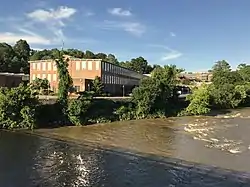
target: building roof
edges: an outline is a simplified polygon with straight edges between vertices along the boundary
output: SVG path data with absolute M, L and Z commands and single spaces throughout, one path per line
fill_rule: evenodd
M 0 72 L 0 75 L 11 76 L 30 76 L 28 74 L 20 73 L 14 73 L 4 72 Z

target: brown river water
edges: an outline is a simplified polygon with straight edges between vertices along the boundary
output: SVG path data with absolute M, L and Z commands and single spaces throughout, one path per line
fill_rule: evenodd
M 160 119 L 119 122 L 81 127 L 66 127 L 51 129 L 42 129 L 36 130 L 32 133 L 20 133 L 0 131 L 0 187 L 57 186 L 121 187 L 125 186 L 148 187 L 211 187 L 250 186 L 250 111 L 249 107 L 244 109 L 234 110 L 230 113 L 213 116 L 169 118 L 164 120 Z
M 250 157 L 250 108 L 237 110 L 232 112 L 215 116 L 201 117 L 191 117 L 169 118 L 165 120 L 158 119 L 153 120 L 130 121 L 96 125 L 81 127 L 64 127 L 55 129 L 43 130 L 37 131 L 47 135 L 68 138 L 82 142 L 89 143 L 108 147 L 123 148 L 128 151 L 151 154 L 161 156 L 176 158 L 194 162 L 216 166 L 241 171 L 250 171 L 250 162 L 247 161 Z

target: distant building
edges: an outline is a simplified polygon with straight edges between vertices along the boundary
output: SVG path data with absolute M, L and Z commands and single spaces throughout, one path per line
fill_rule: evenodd
M 28 83 L 29 79 L 29 75 L 25 74 L 19 73 L 18 74 L 14 73 L 0 72 L 0 87 L 7 87 L 9 88 L 14 87 L 18 87 L 20 83 L 27 81 Z
M 75 88 L 78 92 L 92 89 L 92 81 L 96 76 L 100 77 L 104 85 L 104 92 L 113 95 L 126 95 L 130 93 L 134 87 L 138 86 L 141 79 L 146 76 L 139 73 L 117 65 L 104 61 L 100 59 L 81 59 L 69 57 L 67 56 L 69 65 L 68 70 L 73 80 L 73 84 Z M 50 83 L 51 88 L 57 93 L 58 87 L 58 78 L 56 65 L 54 60 L 38 60 L 36 61 L 30 61 L 30 81 L 35 80 L 35 78 L 47 79 Z
M 212 77 L 212 73 L 208 72 L 190 72 L 188 73 L 182 73 L 181 72 L 180 77 L 188 79 L 192 81 L 210 82 L 211 82 Z

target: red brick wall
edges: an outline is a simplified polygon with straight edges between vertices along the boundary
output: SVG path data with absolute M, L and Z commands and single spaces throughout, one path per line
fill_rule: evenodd
M 73 80 L 74 87 L 75 86 L 80 86 L 80 91 L 84 91 L 85 89 L 85 79 L 93 79 L 97 76 L 101 77 L 101 60 L 96 59 L 90 60 L 74 59 L 70 59 L 68 62 L 69 66 L 68 67 L 69 72 Z M 57 70 L 53 69 L 53 65 L 52 65 L 49 70 L 49 65 L 54 64 L 55 66 L 55 62 L 52 60 L 48 60 L 44 61 L 32 61 L 30 67 L 30 81 L 32 81 L 34 77 L 41 78 L 47 78 L 49 81 L 52 89 L 54 87 L 57 91 L 58 87 L 58 79 Z M 53 79 L 53 76 L 56 76 L 56 80 Z M 45 64 L 44 69 L 42 64 Z M 38 63 L 39 65 L 40 63 L 40 69 L 39 67 Z M 91 67 L 90 69 L 91 65 L 92 63 L 92 69 Z M 45 77 L 43 75 L 44 73 Z

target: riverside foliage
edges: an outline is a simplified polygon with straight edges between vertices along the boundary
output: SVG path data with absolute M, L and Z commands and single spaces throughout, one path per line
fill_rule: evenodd
M 213 76 L 211 85 L 202 85 L 201 87 L 193 89 L 193 94 L 187 98 L 190 103 L 186 109 L 182 111 L 182 114 L 187 115 L 196 115 L 205 114 L 209 112 L 213 109 L 230 109 L 235 108 L 241 106 L 249 106 L 250 102 L 250 66 L 245 64 L 240 64 L 235 71 L 232 71 L 229 63 L 224 60 L 216 62 L 212 69 Z
M 94 96 L 100 95 L 103 87 L 98 77 L 93 82 L 96 91 L 83 93 L 78 99 L 72 100 L 69 99 L 68 93 L 72 85 L 72 80 L 67 70 L 68 62 L 59 56 L 58 60 L 56 61 L 59 78 L 59 86 L 58 101 L 54 104 L 43 104 L 38 100 L 37 93 L 34 89 L 37 89 L 43 85 L 48 85 L 37 79 L 36 84 L 22 85 L 16 88 L 7 89 L 3 88 L 0 91 L 0 128 L 14 129 L 15 128 L 26 128 L 31 129 L 45 127 L 52 127 L 66 125 L 83 125 L 116 121 L 121 120 L 137 120 L 137 119 L 166 117 L 176 115 L 199 115 L 208 113 L 213 109 L 225 109 L 248 105 L 250 100 L 250 81 L 249 76 L 250 70 L 250 66 L 241 63 L 236 71 L 232 71 L 229 64 L 225 61 L 218 61 L 212 69 L 213 75 L 212 83 L 193 89 L 193 93 L 187 97 L 187 101 L 179 101 L 176 88 L 179 83 L 177 76 L 182 70 L 173 65 L 161 67 L 156 67 L 152 72 L 150 77 L 142 79 L 139 86 L 132 91 L 132 98 L 126 101 L 117 101 L 101 99 L 94 99 Z

